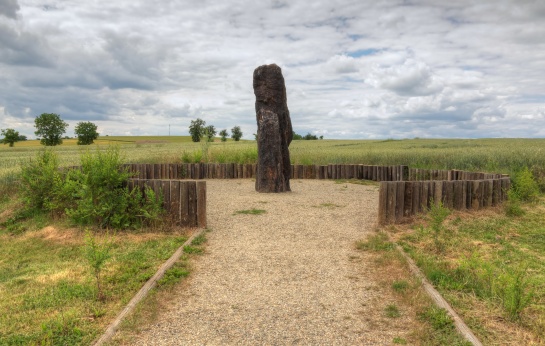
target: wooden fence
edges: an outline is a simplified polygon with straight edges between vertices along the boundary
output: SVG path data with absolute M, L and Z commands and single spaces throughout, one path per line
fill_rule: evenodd
M 507 191 L 510 187 L 509 176 L 501 174 L 471 172 L 456 170 L 430 170 L 410 168 L 404 165 L 384 166 L 353 164 L 331 164 L 327 165 L 291 165 L 291 179 L 355 179 L 380 181 L 378 215 L 379 224 L 395 223 L 420 213 L 426 212 L 432 203 L 442 202 L 445 207 L 457 210 L 485 208 L 498 205 L 507 199 Z M 146 184 L 157 192 L 161 191 L 165 200 L 165 208 L 176 216 L 177 223 L 184 226 L 206 227 L 206 185 L 199 181 L 186 181 L 185 179 L 199 180 L 204 179 L 247 179 L 254 178 L 256 173 L 256 164 L 216 163 L 185 163 L 181 164 L 126 164 L 122 166 L 136 175 L 131 181 L 132 186 L 142 186 Z
M 510 177 L 480 180 L 451 180 L 388 182 L 381 182 L 379 192 L 378 223 L 382 224 L 395 223 L 419 213 L 425 213 L 432 204 L 441 202 L 446 208 L 457 210 L 471 209 L 476 210 L 501 204 L 507 197 L 507 192 L 510 187 Z
M 461 180 L 474 180 L 497 179 L 508 177 L 508 175 L 502 174 L 487 173 L 477 172 L 470 172 L 458 170 L 434 170 L 420 169 L 410 168 L 408 171 L 408 178 L 407 180 L 411 181 L 434 180 L 446 180 L 450 181 Z
M 162 195 L 163 199 L 163 208 L 173 217 L 177 225 L 188 227 L 206 227 L 207 222 L 206 215 L 206 181 L 175 180 L 155 179 L 130 179 L 127 184 L 131 190 L 135 187 L 140 187 L 144 194 L 146 185 L 154 191 L 156 195 Z
M 237 179 L 242 178 L 247 179 L 254 178 L 256 173 L 256 164 L 212 163 L 185 163 L 183 164 L 128 164 L 124 165 L 129 171 L 137 173 L 137 179 Z M 409 170 L 408 166 L 381 166 L 365 165 L 343 164 L 332 164 L 328 165 L 291 165 L 291 178 L 296 179 L 360 179 L 378 181 L 400 181 L 407 180 L 409 176 Z

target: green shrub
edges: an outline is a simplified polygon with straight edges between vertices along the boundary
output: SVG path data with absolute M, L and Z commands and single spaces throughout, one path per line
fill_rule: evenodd
M 45 210 L 60 215 L 67 214 L 76 224 L 85 225 L 93 225 L 103 228 L 137 228 L 143 225 L 151 225 L 159 221 L 163 213 L 162 204 L 162 196 L 157 196 L 151 188 L 146 188 L 143 194 L 138 187 L 129 192 L 126 181 L 133 175 L 121 167 L 122 161 L 117 147 L 110 147 L 104 151 L 97 150 L 93 153 L 88 150 L 81 155 L 81 169 L 60 171 L 57 155 L 51 150 L 40 151 L 35 159 L 22 165 L 21 194 L 28 209 Z
M 534 202 L 538 199 L 540 191 L 539 188 L 538 183 L 535 181 L 534 176 L 530 170 L 526 167 L 515 173 L 513 179 L 513 184 L 512 188 L 518 196 L 522 201 Z
M 77 196 L 76 206 L 67 210 L 67 214 L 79 225 L 96 225 L 102 228 L 137 228 L 145 224 L 151 224 L 158 220 L 162 212 L 162 197 L 156 195 L 151 188 L 146 188 L 144 195 L 138 187 L 130 191 L 126 185 L 127 180 L 133 175 L 121 167 L 122 161 L 117 147 L 111 147 L 103 152 L 97 150 L 94 154 L 88 151 L 81 155 L 81 184 Z
M 59 162 L 57 154 L 51 150 L 46 149 L 38 152 L 36 158 L 22 164 L 21 184 L 20 191 L 21 195 L 26 207 L 40 209 L 45 208 L 48 201 L 54 194 L 54 192 L 62 178 L 61 172 L 59 170 Z
M 525 214 L 524 210 L 522 209 L 522 205 L 521 200 L 518 193 L 515 189 L 510 189 L 508 192 L 508 199 L 504 204 L 504 209 L 507 216 L 514 217 L 521 216 Z
M 437 251 L 442 251 L 444 246 L 440 239 L 441 234 L 443 229 L 443 223 L 450 214 L 450 210 L 442 205 L 442 201 L 437 204 L 432 202 L 431 206 L 428 212 L 428 216 L 430 223 L 431 228 L 433 231 L 434 237 L 434 241 Z

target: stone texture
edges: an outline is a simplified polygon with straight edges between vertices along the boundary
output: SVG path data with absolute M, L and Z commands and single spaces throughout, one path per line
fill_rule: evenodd
M 256 191 L 265 193 L 290 191 L 291 164 L 289 154 L 289 146 L 292 140 L 293 132 L 287 102 L 285 84 L 281 69 L 275 64 L 263 65 L 255 69 L 253 76 L 253 86 L 256 99 L 255 106 L 258 129 L 257 133 L 258 151 L 258 161 L 256 177 Z

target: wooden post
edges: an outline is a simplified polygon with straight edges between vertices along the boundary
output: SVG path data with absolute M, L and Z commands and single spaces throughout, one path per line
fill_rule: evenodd
M 396 205 L 397 199 L 396 195 L 397 191 L 396 187 L 396 183 L 388 181 L 389 182 L 386 182 L 388 190 L 387 195 L 387 214 L 386 218 L 388 223 L 395 223 L 396 221 Z
M 483 181 L 483 207 L 488 207 L 492 206 L 493 183 L 491 179 L 488 179 Z
M 435 205 L 440 205 L 438 204 L 443 203 L 443 181 L 439 180 L 435 180 L 437 181 L 434 181 L 434 201 Z
M 493 180 L 492 197 L 492 206 L 494 206 L 498 205 L 501 201 L 501 183 L 499 179 L 495 179 Z
M 416 215 L 422 211 L 421 208 L 420 198 L 421 196 L 421 190 L 422 182 L 420 181 L 415 181 L 417 182 L 413 182 L 413 188 L 412 199 L 413 197 L 412 206 L 412 211 L 413 215 Z
M 413 211 L 413 206 L 412 208 L 413 200 L 413 186 L 414 182 L 412 181 L 407 181 L 405 183 L 404 204 L 403 202 L 404 208 L 404 209 L 403 213 L 404 217 L 409 217 L 412 215 Z
M 153 164 L 153 168 L 154 174 L 152 179 L 160 179 L 161 175 L 161 171 L 160 169 L 161 165 L 159 164 Z
M 387 201 L 388 187 L 386 183 L 382 182 L 379 186 L 379 190 L 378 221 L 380 225 L 382 225 L 386 224 L 387 218 L 387 212 L 388 208 Z
M 187 182 L 188 188 L 188 208 L 189 224 L 191 227 L 195 227 L 198 225 L 197 221 L 197 196 L 196 181 L 189 181 Z
M 161 186 L 161 190 L 163 198 L 163 207 L 165 210 L 170 211 L 170 206 L 171 202 L 170 197 L 170 180 L 160 180 Z
M 197 204 L 196 208 L 197 220 L 197 226 L 204 229 L 207 225 L 206 202 L 206 181 L 200 181 L 196 183 L 197 195 Z
M 402 170 L 402 180 L 404 181 L 409 180 L 409 167 L 404 165 L 405 166 L 401 166 Z
M 454 199 L 453 208 L 456 210 L 460 210 L 465 209 L 464 192 L 464 186 L 463 181 L 457 180 L 453 183 L 454 187 L 454 191 L 453 189 L 454 195 Z
M 482 185 L 480 180 L 475 180 L 471 182 L 473 186 L 472 191 L 471 205 L 473 210 L 478 210 L 481 208 L 482 204 Z
M 180 225 L 181 217 L 180 213 L 181 201 L 181 197 L 180 184 L 184 184 L 177 180 L 172 180 L 170 184 L 170 205 L 169 209 L 173 216 L 175 221 L 176 225 Z
M 454 188 L 452 181 L 448 180 L 445 180 L 443 186 L 443 205 L 447 208 L 452 209 L 453 207 L 454 195 L 453 186 Z M 448 174 L 448 170 L 444 172 Z
M 395 220 L 398 221 L 402 220 L 404 216 L 404 210 L 405 188 L 405 182 L 401 181 L 402 182 L 396 182 L 396 201 L 395 216 Z
M 190 220 L 189 215 L 189 182 L 187 181 L 183 181 L 185 182 L 181 182 L 180 188 L 180 196 L 181 194 L 180 203 L 180 224 L 183 226 L 190 226 L 189 224 Z
M 429 180 L 427 180 L 422 182 L 421 188 L 420 203 L 422 212 L 423 211 L 427 211 L 430 206 L 429 203 Z

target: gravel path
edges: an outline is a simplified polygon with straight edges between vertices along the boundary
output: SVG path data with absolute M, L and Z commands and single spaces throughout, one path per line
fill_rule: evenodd
M 158 320 L 142 331 L 132 343 L 143 345 L 390 345 L 394 337 L 406 335 L 411 324 L 401 318 L 395 320 L 384 318 L 384 308 L 388 302 L 387 291 L 378 284 L 377 273 L 371 270 L 372 264 L 363 252 L 355 250 L 354 244 L 372 231 L 376 220 L 377 187 L 351 184 L 337 184 L 333 181 L 313 180 L 291 180 L 292 192 L 279 194 L 260 194 L 254 191 L 254 182 L 249 180 L 208 180 L 207 187 L 209 232 L 206 254 L 196 260 L 191 280 L 178 294 L 177 298 Z M 241 215 L 234 212 L 253 208 L 267 210 L 263 215 Z

